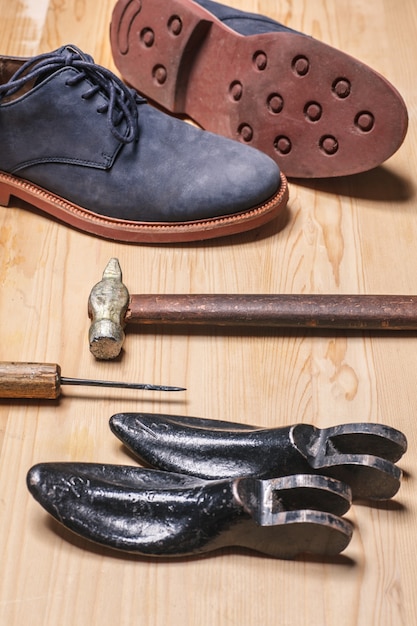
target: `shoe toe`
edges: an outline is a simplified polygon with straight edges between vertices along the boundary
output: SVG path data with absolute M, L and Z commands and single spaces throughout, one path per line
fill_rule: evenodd
M 281 173 L 276 163 L 261 151 L 209 132 L 204 131 L 192 125 L 166 115 L 149 106 L 141 110 L 140 143 L 133 147 L 134 155 L 128 146 L 118 165 L 128 171 L 134 163 L 136 170 L 136 187 L 131 189 L 129 219 L 166 222 L 184 222 L 203 220 L 241 213 L 262 205 L 279 191 L 281 184 Z

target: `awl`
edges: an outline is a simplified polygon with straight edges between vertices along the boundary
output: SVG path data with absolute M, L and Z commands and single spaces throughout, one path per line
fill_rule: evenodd
M 61 395 L 61 385 L 93 386 L 130 389 L 160 391 L 184 391 L 186 388 L 178 387 L 137 383 L 132 383 L 61 377 L 61 369 L 58 364 L 46 363 L 18 362 L 0 362 L 0 398 L 9 398 L 22 399 L 26 398 L 39 399 L 56 399 Z

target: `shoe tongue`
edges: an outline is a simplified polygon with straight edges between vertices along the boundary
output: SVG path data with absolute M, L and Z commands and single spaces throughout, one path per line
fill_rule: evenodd
M 50 76 L 60 70 L 62 66 L 72 65 L 72 60 L 77 59 L 87 61 L 91 61 L 92 59 L 75 46 L 71 45 L 65 45 L 50 54 L 50 63 L 44 60 L 40 60 L 34 59 L 33 65 L 29 66 L 29 72 L 36 70 L 38 63 L 44 63 L 44 71 L 41 72 L 34 82 L 33 86 L 37 86 Z M 58 58 L 61 61 L 60 57 L 62 57 L 62 63 L 58 62 Z
M 71 66 L 74 60 L 80 60 L 88 62 L 92 62 L 92 58 L 85 54 L 74 45 L 65 45 L 50 53 L 42 54 L 17 65 L 9 68 L 9 77 L 2 94 L 2 104 L 17 99 L 41 83 L 67 65 Z
M 90 62 L 94 62 L 91 56 L 86 54 L 80 49 L 76 46 L 72 44 L 68 44 L 59 48 L 52 54 L 61 55 L 69 60 L 77 57 L 82 60 Z

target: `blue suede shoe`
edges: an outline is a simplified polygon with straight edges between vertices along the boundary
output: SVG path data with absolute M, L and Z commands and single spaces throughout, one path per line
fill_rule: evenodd
M 0 203 L 7 206 L 11 196 L 18 197 L 66 223 L 86 232 L 121 241 L 144 242 L 174 242 L 199 240 L 246 231 L 273 219 L 287 203 L 288 193 L 286 179 L 274 162 L 261 152 L 202 130 L 154 109 L 109 71 L 95 64 L 92 59 L 71 45 L 31 59 L 0 57 Z
M 321 42 L 290 29 L 264 16 L 243 12 L 209 0 L 119 0 L 114 9 L 111 27 L 111 43 L 114 60 L 123 77 L 140 92 L 173 113 L 186 114 L 206 129 L 260 149 L 273 158 L 288 176 L 307 178 L 331 177 L 357 173 L 373 168 L 387 159 L 399 148 L 406 134 L 408 118 L 404 100 L 390 83 L 363 63 Z

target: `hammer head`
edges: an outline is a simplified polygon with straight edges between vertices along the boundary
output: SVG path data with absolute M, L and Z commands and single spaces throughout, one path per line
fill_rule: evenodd
M 112 258 L 104 269 L 102 280 L 94 286 L 89 296 L 88 309 L 89 316 L 92 321 L 89 332 L 89 339 L 90 351 L 97 359 L 104 360 L 114 359 L 120 354 L 125 336 L 124 330 L 125 324 L 125 316 L 129 302 L 129 293 L 122 281 L 122 273 L 118 259 Z

